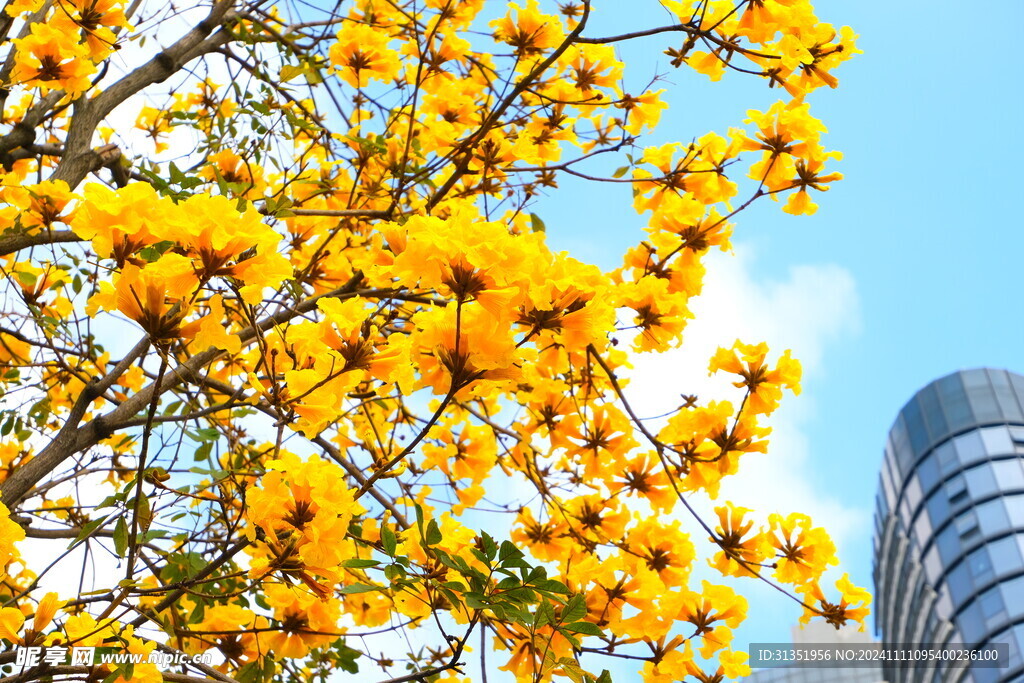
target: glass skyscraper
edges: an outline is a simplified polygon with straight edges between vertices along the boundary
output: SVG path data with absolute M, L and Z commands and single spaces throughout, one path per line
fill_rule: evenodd
M 996 669 L 958 663 L 932 668 L 888 662 L 883 669 L 889 683 L 929 682 L 1021 683 L 1024 677 L 1024 518 L 1024 376 L 996 369 L 976 369 L 950 374 L 923 387 L 900 411 L 886 443 L 875 516 L 875 614 L 883 644 L 933 644 L 951 647 L 1006 643 L 1009 648 L 1009 667 Z

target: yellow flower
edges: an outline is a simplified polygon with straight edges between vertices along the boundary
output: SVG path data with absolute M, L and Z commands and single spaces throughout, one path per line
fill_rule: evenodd
M 779 359 L 775 368 L 771 370 L 765 363 L 768 347 L 765 343 L 755 345 L 745 344 L 737 340 L 731 349 L 719 348 L 709 364 L 709 375 L 721 370 L 738 375 L 743 379 L 733 384 L 737 387 L 746 388 L 748 392 L 744 408 L 754 414 L 770 414 L 778 407 L 783 387 L 787 388 L 795 394 L 800 394 L 801 364 L 790 356 L 790 350 L 786 350 Z
M 560 22 L 556 16 L 542 14 L 539 10 L 537 0 L 527 0 L 526 6 L 522 7 L 514 2 L 508 4 L 509 12 L 503 18 L 489 22 L 494 31 L 495 40 L 506 43 L 515 48 L 516 55 L 521 56 L 536 54 L 557 47 L 564 39 L 565 35 Z
M 25 616 L 20 609 L 13 607 L 5 607 L 0 610 L 0 637 L 15 644 L 20 643 L 22 639 L 19 635 L 25 622 Z
M 391 37 L 387 34 L 387 29 L 354 22 L 345 22 L 336 37 L 336 42 L 330 46 L 329 57 L 331 65 L 346 83 L 356 88 L 366 86 L 369 78 L 386 82 L 394 79 L 401 67 L 401 63 L 395 51 L 389 48 Z
M 568 526 L 563 520 L 550 518 L 545 522 L 538 521 L 530 508 L 525 507 L 520 510 L 516 520 L 516 524 L 510 532 L 510 537 L 517 545 L 529 548 L 532 555 L 542 561 L 550 561 L 565 557 L 572 545 Z
M 764 541 L 760 534 L 749 535 L 755 522 L 744 518 L 752 511 L 746 508 L 736 506 L 731 503 L 714 508 L 720 524 L 715 529 L 715 536 L 712 540 L 722 548 L 710 563 L 724 575 L 731 576 L 752 576 L 759 571 L 759 565 L 765 560 Z
M 686 591 L 672 595 L 677 597 L 673 602 L 678 604 L 678 611 L 673 620 L 689 622 L 702 640 L 701 656 L 709 659 L 716 651 L 729 646 L 732 640 L 732 629 L 737 628 L 745 619 L 747 608 L 747 601 L 727 586 L 715 585 L 703 580 L 701 593 Z
M 45 23 L 34 23 L 28 36 L 12 40 L 16 50 L 15 65 L 10 76 L 11 82 L 38 88 L 45 94 L 54 89 L 63 90 L 74 96 L 91 87 L 90 77 L 95 73 L 95 65 L 89 60 L 87 49 L 75 41 L 76 37 Z
M 625 455 L 638 444 L 633 437 L 633 427 L 626 413 L 613 404 L 606 403 L 592 407 L 585 415 L 575 412 L 567 417 L 552 444 L 566 448 L 566 455 L 572 462 L 582 464 L 585 476 L 589 478 L 603 477 L 606 473 L 619 471 Z
M 702 673 L 693 661 L 693 654 L 690 640 L 678 636 L 673 638 L 666 643 L 665 638 L 661 638 L 656 644 L 651 644 L 657 658 L 657 664 L 651 661 L 645 662 L 642 673 L 644 683 L 675 683 L 679 681 L 688 680 L 688 676 L 693 676 L 699 681 L 709 681 L 710 679 L 702 678 Z
M 634 338 L 634 348 L 638 351 L 664 351 L 681 343 L 682 333 L 688 320 L 693 317 L 687 305 L 687 294 L 670 292 L 670 281 L 656 275 L 648 275 L 637 281 L 624 283 L 618 289 L 619 305 L 629 307 L 635 311 L 634 323 L 641 333 Z
M 771 531 L 767 536 L 766 542 L 778 553 L 777 566 L 774 576 L 782 583 L 803 584 L 816 581 L 826 570 L 829 566 L 838 564 L 838 560 L 835 556 L 835 546 L 822 527 L 812 527 L 812 521 L 807 515 L 793 513 L 785 517 L 774 513 L 768 518 Z
M 209 312 L 199 320 L 199 328 L 193 341 L 196 350 L 204 350 L 210 347 L 226 350 L 231 354 L 237 354 L 241 348 L 241 340 L 237 335 L 229 334 L 227 330 L 231 322 L 225 317 L 225 311 L 221 294 L 217 294 L 208 301 Z
M 339 563 L 353 555 L 352 547 L 346 539 L 351 519 L 365 511 L 355 499 L 353 491 L 346 486 L 344 471 L 338 466 L 313 455 L 303 461 L 293 454 L 283 451 L 279 458 L 267 463 L 268 472 L 260 479 L 260 485 L 248 493 L 246 515 L 250 524 L 265 531 L 273 557 L 267 571 L 278 569 L 285 575 L 297 577 L 317 593 L 320 586 L 308 576 L 310 572 L 329 580 L 336 580 Z
M 115 29 L 131 29 L 123 10 L 123 3 L 119 0 L 59 0 L 59 10 L 52 14 L 50 20 L 55 26 L 71 35 L 81 32 L 91 60 L 98 62 L 109 56 L 115 48 L 116 38 Z
M 637 97 L 624 95 L 621 102 L 616 103 L 616 107 L 626 110 L 628 123 L 623 128 L 632 135 L 638 135 L 645 127 L 649 130 L 653 130 L 657 125 L 662 111 L 669 107 L 660 97 L 664 90 L 648 91 Z
M 273 653 L 276 657 L 303 658 L 315 647 L 319 647 L 336 640 L 344 628 L 337 626 L 340 615 L 340 604 L 336 599 L 320 600 L 312 595 L 281 584 L 264 585 L 266 601 L 273 611 L 280 628 L 259 634 L 260 651 Z
M 135 256 L 142 248 L 152 245 L 167 238 L 159 207 L 161 200 L 150 183 L 136 182 L 115 191 L 97 183 L 90 183 L 85 187 L 83 200 L 70 223 L 75 233 L 84 239 L 92 241 L 93 250 L 102 258 L 113 258 L 120 269 L 130 262 L 140 267 L 146 263 Z
M 199 194 L 177 204 L 166 201 L 163 217 L 167 238 L 177 243 L 192 259 L 195 276 L 204 284 L 215 277 L 232 277 L 245 283 L 240 291 L 246 303 L 254 304 L 261 300 L 264 288 L 278 286 L 286 278 L 292 276 L 292 270 L 286 259 L 275 251 L 281 236 L 269 226 L 263 223 L 259 214 L 251 205 L 241 212 L 236 208 L 236 202 L 226 197 Z
M 690 573 L 695 555 L 695 549 L 688 535 L 680 530 L 678 521 L 668 524 L 653 518 L 644 518 L 626 534 L 626 544 L 637 557 L 638 564 L 656 572 L 666 588 L 678 587 L 684 585 Z
M 814 609 L 805 608 L 800 622 L 807 623 L 812 617 L 820 615 L 830 624 L 834 626 L 837 630 L 851 620 L 858 622 L 862 632 L 866 627 L 865 620 L 870 611 L 869 606 L 873 598 L 866 589 L 855 586 L 850 580 L 848 574 L 844 574 L 835 584 L 840 593 L 840 599 L 834 603 L 826 599 L 817 581 L 796 589 Z
M 5 5 L 5 12 L 10 16 L 15 17 L 24 13 L 33 13 L 37 11 L 42 7 L 44 0 L 13 0 Z
M 721 80 L 725 70 L 726 64 L 725 57 L 721 56 L 719 51 L 704 52 L 704 51 L 692 51 L 686 61 L 686 63 L 697 72 L 706 75 L 714 82 Z
M 50 227 L 57 223 L 69 223 L 73 215 L 73 211 L 65 211 L 70 203 L 76 199 L 76 195 L 71 193 L 66 182 L 60 181 L 43 181 L 45 182 L 5 190 L 3 197 L 23 211 L 19 217 L 22 226 L 32 232 Z
M 171 125 L 170 112 L 145 105 L 140 111 L 135 123 L 135 127 L 146 132 L 153 141 L 156 153 L 166 151 L 170 145 L 164 139 L 170 131 Z
M 831 157 L 839 157 L 838 153 L 833 152 L 828 154 L 818 154 L 807 160 L 801 159 L 796 161 L 795 168 L 796 177 L 791 180 L 791 187 L 797 187 L 798 191 L 791 194 L 783 210 L 788 213 L 795 215 L 811 215 L 816 212 L 818 206 L 809 199 L 808 187 L 820 191 L 826 191 L 830 189 L 824 184 L 842 179 L 842 174 L 836 172 L 825 174 L 820 173 L 826 158 Z
M 415 319 L 421 330 L 416 339 L 423 352 L 419 362 L 421 372 L 425 381 L 434 388 L 435 393 L 442 394 L 482 381 L 502 382 L 520 377 L 517 348 L 511 336 L 509 326 L 501 323 L 481 309 L 467 308 L 459 312 L 454 305 L 440 310 L 429 310 L 417 315 Z
M 204 651 L 214 646 L 226 659 L 225 663 L 237 667 L 258 659 L 260 655 L 257 645 L 257 633 L 247 632 L 251 629 L 267 628 L 266 620 L 262 617 L 256 617 L 252 611 L 237 604 L 218 604 L 205 607 L 202 621 L 189 628 L 198 636 L 186 640 L 184 648 L 190 652 Z
M 128 264 L 117 280 L 114 288 L 117 309 L 142 327 L 151 337 L 155 343 L 167 343 L 180 338 L 191 338 L 198 327 L 198 323 L 182 324 L 190 311 L 190 300 L 196 284 L 189 259 L 169 252 L 155 262 L 141 269 Z
M 669 477 L 660 466 L 654 454 L 643 454 L 627 461 L 621 471 L 616 474 L 617 479 L 608 483 L 609 491 L 613 494 L 625 490 L 629 496 L 637 495 L 647 500 L 651 505 L 653 509 L 668 512 L 672 510 L 678 499 L 671 487 Z
M 225 149 L 210 156 L 207 160 L 207 165 L 200 169 L 199 175 L 211 181 L 216 181 L 220 179 L 229 184 L 237 184 L 243 186 L 236 195 L 252 199 L 260 197 L 267 186 L 263 178 L 263 169 L 252 160 L 244 159 L 232 150 Z
M 20 556 L 15 544 L 25 539 L 25 533 L 21 526 L 11 520 L 9 510 L 4 504 L 0 502 L 0 579 L 7 576 L 6 570 L 11 561 Z

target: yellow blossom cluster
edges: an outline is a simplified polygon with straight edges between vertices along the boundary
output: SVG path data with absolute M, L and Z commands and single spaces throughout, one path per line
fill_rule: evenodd
M 840 179 L 807 100 L 855 50 L 853 33 L 819 21 L 806 0 L 663 0 L 672 24 L 624 36 L 596 36 L 590 3 L 525 0 L 485 9 L 484 0 L 353 1 L 329 13 L 229 0 L 198 8 L 210 13 L 140 63 L 110 57 L 124 45 L 145 51 L 151 26 L 174 25 L 168 5 L 110 0 L 16 0 L 6 5 L 12 33 L 0 123 L 0 286 L 0 386 L 0 638 L 16 645 L 111 645 L 140 654 L 162 646 L 220 654 L 219 669 L 237 680 L 319 679 L 339 670 L 376 678 L 458 676 L 475 637 L 501 654 L 496 665 L 521 681 L 595 680 L 603 657 L 627 657 L 644 681 L 721 681 L 750 671 L 734 637 L 749 608 L 731 579 L 767 579 L 803 606 L 805 618 L 863 623 L 871 597 L 844 577 L 831 589 L 822 576 L 839 562 L 827 533 L 802 513 L 757 512 L 725 500 L 708 520 L 695 513 L 693 497 L 717 499 L 723 483 L 753 458 L 768 458 L 769 419 L 788 392 L 800 393 L 801 367 L 791 354 L 740 340 L 712 355 L 709 371 L 729 377 L 736 395 L 682 396 L 654 419 L 636 412 L 631 362 L 635 356 L 681 348 L 710 250 L 731 251 L 735 216 L 757 199 L 786 197 L 786 213 L 813 214 L 811 194 Z M 749 114 L 744 126 L 695 136 L 686 143 L 644 144 L 667 110 L 662 89 L 637 88 L 616 44 L 662 34 L 682 39 L 668 56 L 717 80 L 728 70 L 751 71 L 790 98 Z M 536 200 L 570 178 L 629 186 L 642 228 L 616 268 L 605 270 L 550 247 Z M 96 586 L 88 597 L 43 592 L 19 548 L 25 524 L 111 561 L 117 572 L 82 570 Z M 155 667 L 94 667 L 88 677 L 155 682 Z M 377 634 L 427 643 L 400 653 L 378 651 Z M 731 584 L 699 579 L 693 568 L 704 559 Z
M 60 0 L 48 4 L 47 20 L 33 22 L 27 34 L 13 40 L 16 59 L 10 74 L 10 83 L 37 89 L 44 94 L 54 90 L 63 91 L 71 96 L 77 96 L 90 88 L 99 63 L 106 59 L 115 49 L 119 32 L 131 29 L 124 12 L 124 4 L 118 0 Z M 6 8 L 8 14 L 15 16 L 41 11 L 43 2 L 9 3 Z

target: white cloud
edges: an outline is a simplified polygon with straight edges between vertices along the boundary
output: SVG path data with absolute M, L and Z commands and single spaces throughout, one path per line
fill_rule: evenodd
M 832 264 L 792 266 L 781 281 L 753 276 L 755 255 L 749 245 L 737 245 L 735 255 L 716 253 L 708 255 L 704 292 L 690 303 L 695 317 L 687 327 L 683 348 L 659 355 L 647 354 L 636 357 L 627 394 L 640 415 L 657 415 L 680 403 L 679 394 L 697 394 L 701 402 L 716 398 L 738 399 L 737 391 L 724 376 L 708 377 L 708 361 L 718 346 L 730 346 L 737 337 L 747 343 L 768 342 L 771 360 L 787 348 L 803 363 L 805 381 L 826 375 L 828 344 L 855 335 L 860 329 L 859 304 L 854 281 L 848 270 Z M 739 474 L 723 481 L 720 497 L 753 509 L 760 516 L 773 512 L 802 511 L 830 532 L 842 555 L 843 544 L 868 518 L 869 510 L 846 507 L 815 485 L 810 475 L 811 455 L 805 428 L 815 411 L 815 395 L 807 390 L 799 396 L 785 395 L 781 408 L 766 423 L 773 427 L 768 455 L 753 454 L 743 457 Z

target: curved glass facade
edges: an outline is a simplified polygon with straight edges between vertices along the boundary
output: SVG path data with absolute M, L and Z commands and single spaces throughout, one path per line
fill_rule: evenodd
M 964 667 L 916 668 L 908 664 L 890 663 L 883 669 L 888 683 L 985 683 L 1024 682 L 1024 481 L 1024 376 L 996 369 L 977 369 L 953 373 L 924 387 L 903 407 L 888 436 L 875 513 L 875 613 L 883 644 L 931 644 L 951 646 L 1008 643 L 1010 667 L 1001 669 Z

